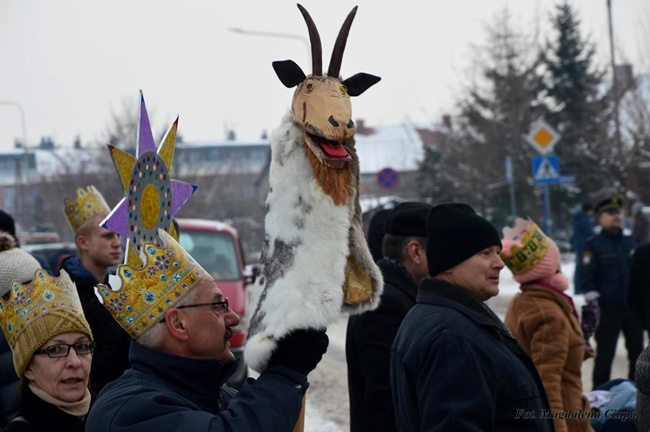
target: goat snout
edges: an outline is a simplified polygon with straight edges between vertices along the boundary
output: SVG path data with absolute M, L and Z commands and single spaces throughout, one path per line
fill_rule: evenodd
M 337 127 L 339 126 L 339 123 L 334 119 L 333 115 L 330 115 L 328 119 L 329 122 L 332 126 Z

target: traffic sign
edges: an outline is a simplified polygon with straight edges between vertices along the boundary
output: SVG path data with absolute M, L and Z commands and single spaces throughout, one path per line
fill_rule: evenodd
M 557 156 L 553 155 L 537 157 L 532 159 L 532 163 L 533 179 L 536 184 L 552 184 L 561 182 L 561 177 L 559 167 L 559 160 Z
M 381 189 L 392 189 L 396 187 L 399 183 L 399 175 L 397 171 L 389 167 L 383 169 L 377 173 L 377 182 Z
M 544 155 L 551 153 L 553 149 L 562 136 L 559 133 L 543 120 L 539 120 L 531 125 L 531 128 L 528 134 L 523 136 L 526 141 L 541 154 Z

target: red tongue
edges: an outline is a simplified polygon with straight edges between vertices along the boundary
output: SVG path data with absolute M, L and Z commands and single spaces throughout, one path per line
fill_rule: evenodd
M 347 152 L 340 143 L 335 142 L 331 141 L 326 142 L 318 142 L 321 148 L 328 156 L 338 158 L 343 158 L 348 156 Z

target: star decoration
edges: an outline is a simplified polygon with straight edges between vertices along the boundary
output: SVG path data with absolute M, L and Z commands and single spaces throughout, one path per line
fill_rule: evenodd
M 124 190 L 125 196 L 101 223 L 103 227 L 127 237 L 127 250 L 125 263 L 136 265 L 141 264 L 138 252 L 145 241 L 159 246 L 158 228 L 164 229 L 177 239 L 178 237 L 171 219 L 196 189 L 197 185 L 171 179 L 169 175 L 173 157 L 178 121 L 178 116 L 164 137 L 158 149 L 156 149 L 142 91 L 140 94 L 140 111 L 137 138 L 136 157 L 112 145 L 107 146 L 119 175 Z

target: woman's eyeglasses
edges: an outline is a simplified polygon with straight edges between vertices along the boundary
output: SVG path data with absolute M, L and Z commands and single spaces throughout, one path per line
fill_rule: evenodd
M 73 344 L 60 344 L 49 346 L 49 347 L 37 350 L 33 353 L 38 354 L 47 354 L 51 358 L 60 358 L 67 357 L 70 351 L 70 347 L 74 349 L 77 355 L 83 355 L 92 354 L 96 346 L 96 342 L 92 341 L 84 341 Z

